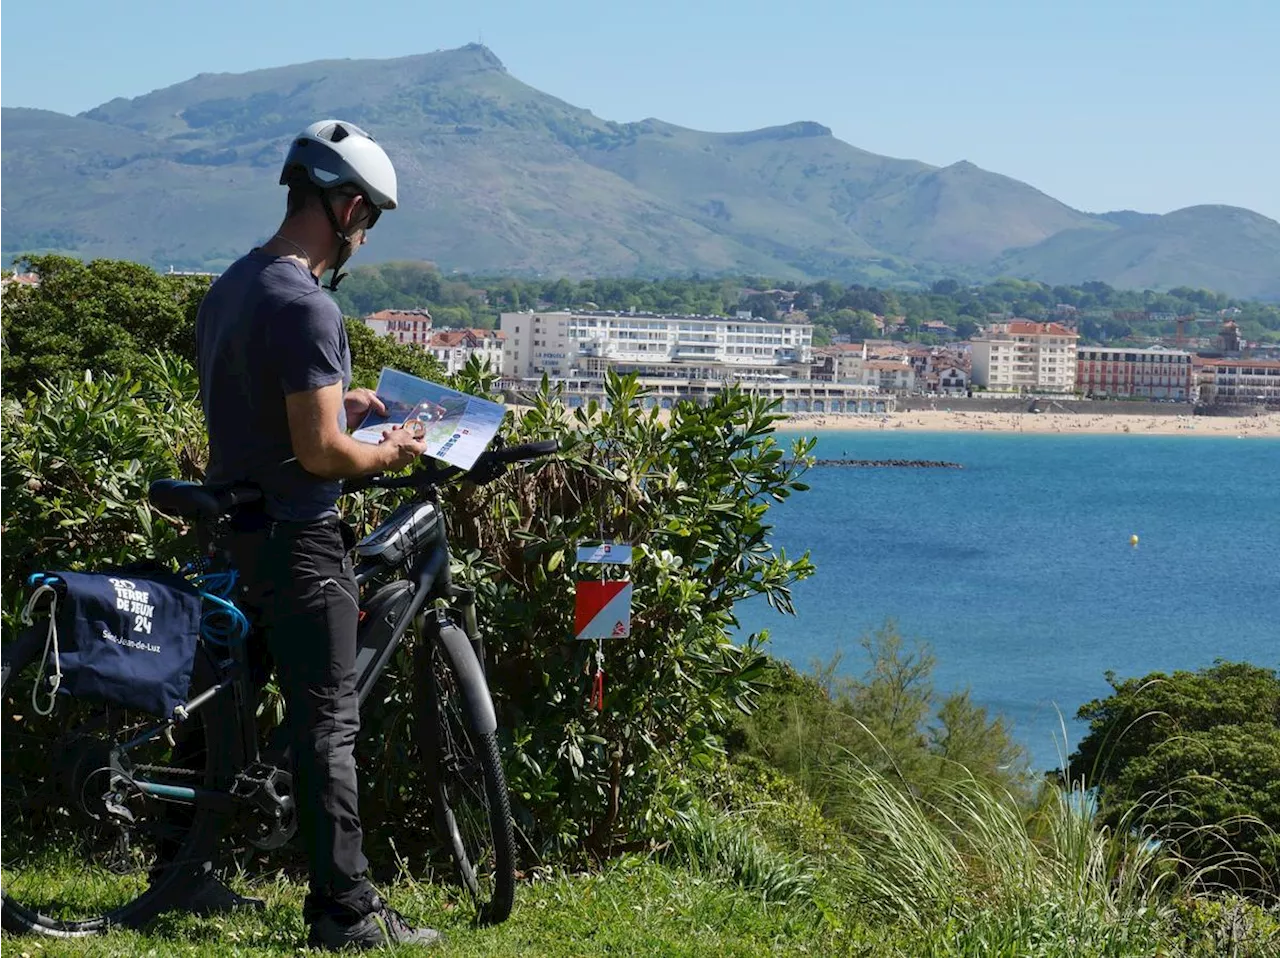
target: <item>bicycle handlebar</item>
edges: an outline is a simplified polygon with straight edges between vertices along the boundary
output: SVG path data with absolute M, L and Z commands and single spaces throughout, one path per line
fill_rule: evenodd
M 404 488 L 426 488 L 447 481 L 458 479 L 468 480 L 478 484 L 485 484 L 501 476 L 508 464 L 530 460 L 555 453 L 559 450 L 559 442 L 555 439 L 506 447 L 499 447 L 482 453 L 468 471 L 454 466 L 434 464 L 427 468 L 402 477 L 390 477 L 380 474 L 349 480 L 344 484 L 344 493 L 356 492 L 369 488 L 395 489 Z
M 529 461 L 559 451 L 560 445 L 558 440 L 546 440 L 507 447 L 499 447 L 482 454 L 476 465 L 486 457 L 492 457 L 493 461 L 506 464 L 522 461 Z

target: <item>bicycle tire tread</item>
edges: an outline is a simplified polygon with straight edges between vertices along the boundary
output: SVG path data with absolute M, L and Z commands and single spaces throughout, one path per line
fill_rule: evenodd
M 470 722 L 470 713 L 463 709 L 468 734 L 475 745 L 475 757 L 480 765 L 488 807 L 489 835 L 495 860 L 492 894 L 488 901 L 478 902 L 477 923 L 486 925 L 497 924 L 509 917 L 514 903 L 515 881 L 515 846 L 509 794 L 496 733 L 476 731 Z M 432 797 L 436 810 L 435 820 L 440 839 L 453 856 L 461 880 L 464 867 L 445 824 L 447 803 L 438 743 L 446 737 L 438 726 L 445 720 L 440 708 L 434 673 L 428 665 L 422 677 L 427 685 L 427 708 L 423 710 L 420 732 L 423 738 L 424 755 L 432 765 Z M 420 647 L 422 659 L 430 659 L 433 647 L 452 672 L 463 694 L 489 696 L 488 688 L 461 689 L 461 674 L 445 644 L 429 638 Z

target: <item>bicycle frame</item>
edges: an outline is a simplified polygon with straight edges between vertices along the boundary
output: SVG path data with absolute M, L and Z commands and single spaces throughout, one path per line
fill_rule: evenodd
M 416 624 L 423 639 L 442 643 L 450 648 L 455 662 L 464 663 L 462 681 L 484 681 L 483 660 L 476 631 L 472 590 L 453 587 L 450 574 L 450 557 L 444 522 L 440 521 L 429 539 L 415 546 L 407 563 L 392 568 L 370 559 L 355 568 L 356 582 L 361 588 L 381 582 L 408 581 L 412 587 L 412 598 L 397 622 L 389 640 L 379 647 L 358 647 L 356 661 L 358 699 L 362 707 L 411 625 Z M 192 699 L 184 708 L 184 718 L 218 695 L 230 694 L 235 696 L 242 760 L 237 776 L 262 761 L 256 722 L 257 690 L 252 683 L 246 642 L 229 646 L 230 661 L 222 663 L 226 677 Z M 143 793 L 169 802 L 206 806 L 222 811 L 232 811 L 246 803 L 231 791 L 173 785 L 130 776 L 129 783 Z M 497 723 L 492 704 L 485 696 L 467 704 L 471 717 L 482 731 L 495 731 Z M 121 756 L 140 744 L 171 733 L 178 721 L 162 722 L 116 749 Z M 425 607 L 439 598 L 462 608 L 463 629 L 442 613 Z M 425 501 L 439 502 L 433 490 L 426 491 Z

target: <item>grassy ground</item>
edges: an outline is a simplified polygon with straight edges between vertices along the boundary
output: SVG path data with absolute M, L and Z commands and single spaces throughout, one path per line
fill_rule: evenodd
M 385 873 L 384 894 L 411 920 L 442 929 L 450 940 L 441 953 L 462 956 L 727 956 L 794 955 L 935 958 L 1280 958 L 1280 908 L 1273 894 L 1255 893 L 1253 900 L 1204 894 L 1204 882 L 1178 870 L 1176 861 L 1126 827 L 1113 834 L 1082 813 L 1080 793 L 1048 793 L 1032 815 L 1014 798 L 964 776 L 935 788 L 932 799 L 918 797 L 872 769 L 850 764 L 836 778 L 842 789 L 831 807 L 845 825 L 838 829 L 794 783 L 758 763 L 743 763 L 703 783 L 711 799 L 691 806 L 654 854 L 624 856 L 595 874 L 564 875 L 521 883 L 512 918 L 497 928 L 476 929 L 454 886 L 414 878 L 405 864 Z M 267 899 L 266 911 L 203 919 L 173 913 L 146 930 L 71 942 L 5 936 L 5 956 L 281 956 L 305 952 L 301 883 L 257 876 L 251 883 L 233 882 L 239 891 Z M 63 840 L 47 832 L 40 837 L 48 852 L 16 875 L 6 865 L 5 888 L 35 905 L 43 898 L 87 909 L 121 884 L 107 875 L 98 881 Z
M 709 955 L 742 956 L 767 954 L 824 955 L 857 953 L 838 924 L 828 923 L 815 909 L 763 904 L 757 895 L 649 861 L 614 866 L 602 875 L 564 878 L 521 885 L 513 917 L 497 928 L 471 928 L 468 909 L 456 905 L 442 887 L 407 881 L 387 890 L 391 902 L 413 920 L 439 928 L 447 934 L 450 956 L 594 956 Z M 304 950 L 305 930 L 301 916 L 302 886 L 280 881 L 238 887 L 267 899 L 266 911 L 205 919 L 175 915 L 165 916 L 145 934 L 119 931 L 102 938 L 68 942 L 4 935 L 5 956 L 108 956 L 126 958 L 157 956 L 286 956 Z
M 981 909 L 935 922 L 882 921 L 863 914 L 848 898 L 836 903 L 828 896 L 837 886 L 819 888 L 813 898 L 782 904 L 766 903 L 758 893 L 685 869 L 638 858 L 618 862 L 599 875 L 566 877 L 521 885 L 512 919 L 497 928 L 476 929 L 445 887 L 406 880 L 386 890 L 390 901 L 412 919 L 444 930 L 450 940 L 441 953 L 453 956 L 729 956 L 792 955 L 946 958 L 1156 958 L 1275 958 L 1280 955 L 1280 934 L 1274 921 L 1258 923 L 1258 914 L 1218 915 L 1175 928 L 1166 921 L 1100 913 L 1082 921 L 1050 900 L 1014 908 Z M 113 958 L 148 958 L 164 956 L 281 956 L 305 953 L 301 885 L 280 880 L 236 887 L 267 899 L 266 911 L 204 919 L 180 915 L 164 916 L 144 934 L 121 931 L 99 938 L 69 942 L 4 935 L 5 956 L 109 956 Z M 389 953 L 417 953 L 405 947 Z

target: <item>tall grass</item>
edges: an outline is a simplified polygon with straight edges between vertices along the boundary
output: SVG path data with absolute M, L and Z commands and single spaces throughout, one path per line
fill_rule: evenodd
M 806 856 L 780 852 L 770 848 L 760 833 L 744 818 L 715 810 L 703 804 L 695 804 L 671 834 L 667 858 L 677 861 L 694 874 L 721 881 L 757 894 L 767 903 L 805 904 L 811 901 L 820 876 L 817 864 Z
M 1011 794 L 957 770 L 923 797 L 853 757 L 832 771 L 831 809 L 850 831 L 859 854 L 845 862 L 838 874 L 852 907 L 908 932 L 924 954 L 997 955 L 1155 954 L 1167 944 L 1181 917 L 1179 907 L 1207 884 L 1205 869 L 1191 869 L 1143 832 L 1139 808 L 1115 830 L 1099 825 L 1090 812 L 1091 803 L 1082 786 L 1046 789 L 1032 814 Z

